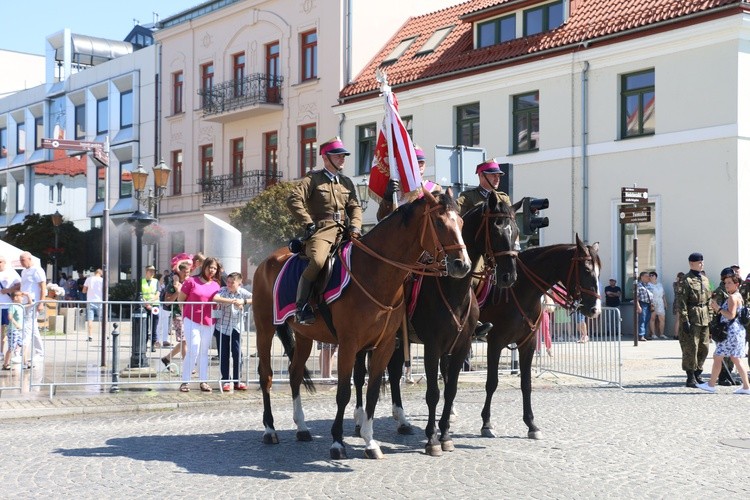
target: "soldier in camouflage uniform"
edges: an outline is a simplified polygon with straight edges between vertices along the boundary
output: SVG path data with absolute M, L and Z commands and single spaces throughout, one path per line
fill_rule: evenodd
M 304 251 L 310 261 L 299 282 L 297 291 L 295 320 L 301 324 L 313 324 L 314 314 L 308 302 L 313 282 L 324 265 L 332 246 L 348 232 L 350 237 L 359 238 L 361 232 L 362 212 L 352 180 L 341 173 L 344 166 L 346 156 L 350 154 L 344 147 L 339 138 L 334 138 L 321 145 L 320 152 L 323 159 L 323 168 L 308 173 L 294 189 L 287 200 L 287 204 L 294 218 L 303 226 L 307 239 Z
M 689 255 L 690 270 L 684 277 L 677 287 L 677 300 L 680 321 L 682 326 L 679 339 L 682 355 L 682 367 L 687 375 L 686 387 L 696 388 L 696 383 L 702 383 L 701 376 L 704 362 L 708 354 L 709 346 L 709 331 L 708 327 L 711 317 L 708 305 L 711 295 L 709 279 L 703 273 L 703 255 L 696 252 Z
M 506 202 L 508 205 L 512 205 L 510 198 L 506 193 L 498 190 L 501 175 L 504 175 L 499 166 L 494 160 L 490 160 L 477 165 L 476 172 L 480 179 L 479 186 L 462 192 L 457 201 L 459 211 L 459 215 L 463 215 L 474 207 L 485 202 L 490 191 L 495 190 L 498 200 Z

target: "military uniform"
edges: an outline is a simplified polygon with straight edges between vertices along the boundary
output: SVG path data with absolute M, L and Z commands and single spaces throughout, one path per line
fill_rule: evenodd
M 461 216 L 476 206 L 485 202 L 490 192 L 481 187 L 476 187 L 462 192 L 458 199 L 457 198 L 458 211 Z M 496 190 L 495 192 L 499 201 L 503 201 L 509 205 L 512 205 L 510 198 L 506 193 Z
M 688 383 L 691 379 L 690 373 L 700 376 L 709 348 L 709 332 L 708 325 L 712 316 L 708 306 L 711 295 L 709 279 L 699 271 L 690 270 L 678 284 L 676 301 L 678 306 L 679 318 L 681 325 L 679 340 L 682 351 L 682 369 L 688 373 Z M 689 324 L 689 330 L 685 332 L 685 325 Z
M 335 177 L 326 170 L 322 169 L 310 173 L 297 185 L 287 200 L 287 204 L 294 218 L 305 227 L 314 223 L 316 230 L 305 244 L 305 253 L 311 261 L 302 276 L 312 282 L 322 268 L 333 244 L 342 237 L 344 230 L 356 229 L 359 233 L 362 222 L 362 211 L 356 195 L 356 189 L 351 179 L 339 173 Z

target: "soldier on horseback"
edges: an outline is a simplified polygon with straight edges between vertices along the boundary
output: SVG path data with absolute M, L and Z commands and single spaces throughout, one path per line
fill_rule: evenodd
M 298 323 L 308 325 L 314 323 L 314 314 L 308 302 L 313 284 L 330 253 L 332 246 L 341 240 L 345 233 L 354 238 L 358 238 L 361 234 L 362 213 L 353 181 L 342 173 L 346 156 L 351 155 L 344 147 L 340 139 L 336 137 L 320 145 L 320 153 L 323 159 L 323 168 L 309 172 L 295 188 L 287 200 L 287 204 L 293 216 L 303 227 L 306 236 L 305 253 L 310 262 L 301 277 L 297 288 L 295 318 Z
M 498 190 L 500 178 L 504 174 L 500 168 L 499 164 L 493 160 L 489 160 L 477 165 L 476 172 L 480 180 L 479 186 L 475 188 L 463 191 L 457 200 L 457 204 L 459 208 L 459 214 L 462 216 L 474 207 L 485 202 L 490 192 L 494 190 L 499 200 L 503 201 L 512 206 L 512 202 L 507 194 Z

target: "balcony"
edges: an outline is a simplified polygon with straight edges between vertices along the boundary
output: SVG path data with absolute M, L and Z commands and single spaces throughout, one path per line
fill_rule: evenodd
M 234 204 L 247 202 L 259 194 L 268 187 L 281 180 L 281 173 L 271 174 L 265 171 L 254 170 L 238 175 L 232 174 L 199 179 L 198 183 L 201 189 L 203 205 L 211 205 Z
M 203 117 L 209 121 L 225 122 L 262 115 L 282 110 L 281 85 L 284 77 L 268 77 L 263 74 L 253 74 L 238 80 L 225 81 L 210 88 L 199 89 L 198 94 L 201 98 Z

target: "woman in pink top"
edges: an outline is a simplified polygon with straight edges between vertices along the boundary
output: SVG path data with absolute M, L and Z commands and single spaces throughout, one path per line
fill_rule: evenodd
M 189 384 L 192 369 L 198 357 L 200 388 L 202 392 L 211 392 L 211 388 L 206 381 L 208 379 L 209 351 L 214 328 L 214 321 L 212 317 L 213 299 L 220 289 L 220 285 L 218 281 L 220 264 L 217 259 L 210 257 L 203 262 L 200 274 L 192 276 L 185 281 L 180 291 L 178 301 L 187 303 L 183 306 L 183 318 L 184 338 L 187 344 L 187 352 L 183 361 L 182 375 L 183 383 L 180 387 L 180 392 L 189 392 Z

